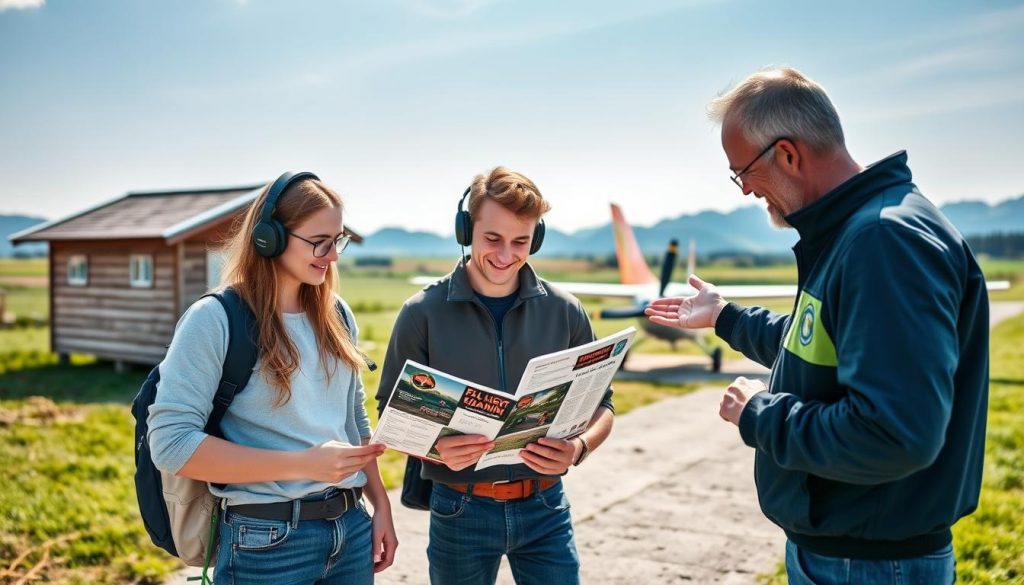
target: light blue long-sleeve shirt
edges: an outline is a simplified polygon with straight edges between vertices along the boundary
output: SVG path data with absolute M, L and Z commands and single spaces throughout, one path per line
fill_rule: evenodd
M 222 421 L 221 428 L 226 440 L 245 446 L 285 451 L 299 451 L 333 440 L 357 446 L 371 433 L 364 403 L 364 390 L 361 377 L 343 362 L 334 359 L 327 376 L 321 365 L 314 333 L 305 313 L 284 313 L 284 325 L 299 354 L 300 364 L 291 379 L 291 395 L 287 403 L 277 406 L 278 390 L 270 385 L 262 373 L 260 359 L 247 386 L 237 394 Z M 160 365 L 160 379 L 155 400 L 148 411 L 149 439 L 154 464 L 163 471 L 177 473 L 193 455 L 199 445 L 208 435 L 203 432 L 221 376 L 228 340 L 228 318 L 220 303 L 214 298 L 204 297 L 188 309 L 178 322 L 167 356 Z M 221 489 L 210 486 L 215 495 L 226 498 L 228 505 L 276 502 L 299 498 L 335 486 L 347 488 L 365 485 L 367 477 L 361 470 L 336 484 L 308 480 L 280 481 L 228 485 Z M 355 339 L 357 330 L 351 310 L 344 305 Z

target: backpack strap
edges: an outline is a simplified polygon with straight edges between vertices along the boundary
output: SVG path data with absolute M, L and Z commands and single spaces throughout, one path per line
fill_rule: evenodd
M 229 325 L 229 334 L 228 345 L 222 371 L 222 376 L 213 401 L 213 409 L 204 430 L 208 434 L 223 438 L 220 428 L 220 423 L 236 394 L 244 389 L 250 379 L 258 357 L 256 319 L 251 309 L 241 298 L 237 291 L 229 287 L 220 292 L 210 293 L 202 296 L 212 296 L 220 302 L 227 314 Z
M 336 303 L 336 308 L 341 317 L 341 318 L 346 329 L 351 335 L 351 326 L 343 303 L 339 297 Z M 377 369 L 377 363 L 357 348 L 357 350 L 362 357 L 368 368 L 371 373 Z
M 220 429 L 220 424 L 227 410 L 237 393 L 243 390 L 249 381 L 258 358 L 256 318 L 251 309 L 241 298 L 235 289 L 229 287 L 219 292 L 209 293 L 202 296 L 211 296 L 220 302 L 228 317 L 229 335 L 227 351 L 223 365 L 222 376 L 213 400 L 213 408 L 204 430 L 208 434 L 223 438 Z M 350 323 L 342 302 L 338 300 L 336 307 L 347 330 L 351 330 Z M 377 369 L 376 363 L 363 353 L 363 358 L 371 372 Z

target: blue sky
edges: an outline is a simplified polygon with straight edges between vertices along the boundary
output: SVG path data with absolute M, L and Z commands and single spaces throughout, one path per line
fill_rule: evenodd
M 841 114 L 851 152 L 862 165 L 907 148 L 917 184 L 937 203 L 969 198 L 995 202 L 1024 192 L 1024 3 L 1000 1 L 815 2 L 704 1 L 360 0 L 345 1 L 223 0 L 0 0 L 0 212 L 60 217 L 132 190 L 239 185 L 269 180 L 285 169 L 312 170 L 344 195 L 347 207 L 346 222 L 365 234 L 387 225 L 449 234 L 459 195 L 475 174 L 501 163 L 530 175 L 553 204 L 548 225 L 567 231 L 608 222 L 608 201 L 620 202 L 631 222 L 647 226 L 662 218 L 706 209 L 729 210 L 748 203 L 730 181 L 717 131 L 704 112 L 709 99 L 764 65 L 792 65 L 824 84 Z

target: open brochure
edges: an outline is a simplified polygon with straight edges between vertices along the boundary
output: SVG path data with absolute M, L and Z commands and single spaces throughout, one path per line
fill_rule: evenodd
M 475 468 L 523 463 L 518 450 L 544 436 L 561 439 L 573 437 L 583 432 L 600 404 L 636 333 L 635 327 L 629 328 L 587 344 L 534 358 L 527 364 L 516 393 L 512 395 L 456 377 L 410 360 L 406 361 L 371 440 L 410 455 L 440 461 L 436 446 L 437 440 L 450 435 L 479 434 L 495 440 L 495 446 L 479 460 Z

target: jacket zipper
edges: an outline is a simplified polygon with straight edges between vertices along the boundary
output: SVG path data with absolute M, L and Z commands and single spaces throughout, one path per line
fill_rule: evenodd
M 489 309 L 481 303 L 477 298 L 472 301 L 479 306 L 490 318 L 494 325 L 497 338 L 496 348 L 499 374 L 499 389 L 504 392 L 507 392 L 507 382 L 505 374 L 503 343 L 503 333 L 499 333 L 499 324 Z M 512 481 L 513 475 L 512 466 L 506 466 L 506 481 Z M 502 332 L 505 318 L 510 311 L 514 309 L 517 305 L 513 305 L 503 316 L 501 322 Z
M 497 351 L 499 374 L 499 379 L 502 392 L 506 390 L 507 383 L 505 375 L 503 348 L 503 341 L 500 336 L 497 343 Z
M 515 302 L 503 315 L 500 326 L 501 332 L 498 338 L 497 349 L 499 371 L 500 377 L 501 391 L 508 392 L 506 375 L 505 370 L 505 364 L 503 346 L 503 340 L 504 322 L 508 314 L 510 313 L 523 303 L 522 299 L 518 298 Z M 499 324 L 495 321 L 496 328 Z M 492 314 L 492 322 L 494 320 Z
M 487 307 L 482 304 L 479 300 L 474 298 L 473 303 L 478 305 L 488 316 L 494 325 L 497 339 L 496 349 L 499 374 L 499 390 L 506 392 L 507 382 L 505 372 L 503 344 L 503 336 L 499 331 L 499 323 L 495 320 L 493 315 Z M 503 326 L 505 316 L 502 316 L 501 326 Z M 508 310 L 505 315 L 515 307 L 515 305 Z
M 790 320 L 789 325 L 781 337 L 776 357 L 769 372 L 769 379 L 767 385 L 770 393 L 773 384 L 777 367 L 785 351 L 785 341 L 789 334 L 789 329 L 797 325 L 795 322 L 799 300 L 803 287 L 801 280 L 802 275 L 806 278 L 802 271 L 802 255 L 803 249 L 799 246 L 794 254 L 797 266 L 798 274 L 798 282 L 797 289 L 790 315 Z

